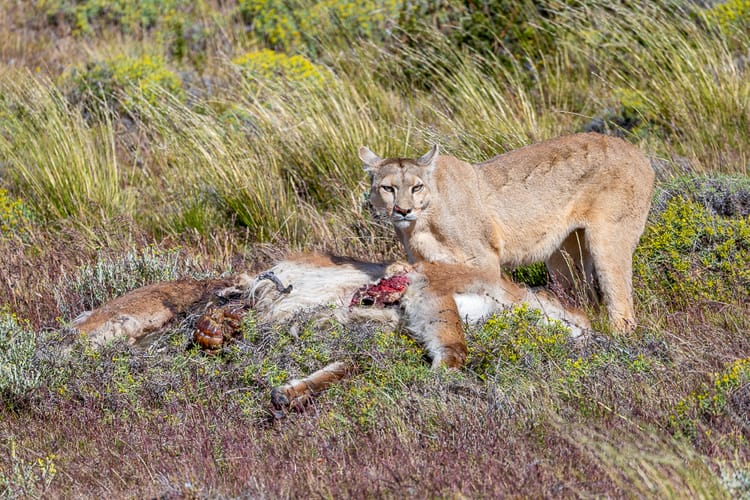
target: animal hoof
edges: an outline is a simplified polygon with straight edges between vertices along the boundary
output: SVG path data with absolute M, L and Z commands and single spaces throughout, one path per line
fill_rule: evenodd
M 288 408 L 290 405 L 290 399 L 281 387 L 277 387 L 272 390 L 271 395 L 271 402 L 274 408 L 277 409 Z

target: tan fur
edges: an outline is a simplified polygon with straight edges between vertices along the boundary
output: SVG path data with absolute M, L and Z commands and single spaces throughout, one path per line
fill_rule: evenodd
M 99 344 L 118 337 L 126 338 L 130 343 L 140 342 L 147 334 L 162 330 L 180 314 L 203 312 L 207 304 L 221 297 L 244 296 L 263 321 L 288 321 L 305 312 L 321 319 L 334 318 L 344 323 L 357 320 L 375 321 L 396 329 L 400 322 L 421 341 L 432 357 L 433 365 L 459 368 L 463 363 L 467 352 L 462 323 L 480 321 L 496 311 L 523 302 L 541 309 L 547 318 L 563 321 L 571 328 L 571 336 L 576 337 L 591 327 L 582 311 L 565 307 L 553 297 L 513 283 L 496 270 L 483 270 L 459 264 L 421 263 L 415 267 L 399 262 L 388 265 L 313 254 L 304 254 L 282 261 L 270 269 L 281 283 L 282 287 L 258 275 L 241 274 L 230 279 L 200 281 L 188 279 L 154 284 L 130 292 L 78 317 L 72 325 Z M 271 402 L 277 409 L 303 406 L 312 396 L 356 371 L 356 366 L 350 362 L 335 362 L 301 379 L 296 379 L 274 389 Z M 400 307 L 349 307 L 351 298 L 360 287 L 378 282 L 381 278 L 406 273 L 411 283 L 402 297 Z
M 650 204 L 655 174 L 649 162 L 637 148 L 617 138 L 596 134 L 579 134 L 542 142 L 497 156 L 483 163 L 473 165 L 451 156 L 438 156 L 436 147 L 419 159 L 388 158 L 383 160 L 366 148 L 360 148 L 360 157 L 371 176 L 370 200 L 374 208 L 390 217 L 411 263 L 436 262 L 459 264 L 490 271 L 545 261 L 554 279 L 568 285 L 581 280 L 591 286 L 595 276 L 614 327 L 626 331 L 636 325 L 632 299 L 632 255 L 643 231 Z
M 300 379 L 294 379 L 273 389 L 271 395 L 272 404 L 276 409 L 281 410 L 289 407 L 296 408 L 302 408 L 312 397 L 345 378 L 349 377 L 358 371 L 357 366 L 350 362 L 337 361 L 329 364 L 307 376 Z
M 117 337 L 124 337 L 133 345 L 150 333 L 159 330 L 177 315 L 185 313 L 198 302 L 202 300 L 211 288 L 224 288 L 229 284 L 224 280 L 202 280 L 186 279 L 175 281 L 157 283 L 134 290 L 103 305 L 98 309 L 80 314 L 71 325 L 88 336 L 94 343 L 101 344 Z

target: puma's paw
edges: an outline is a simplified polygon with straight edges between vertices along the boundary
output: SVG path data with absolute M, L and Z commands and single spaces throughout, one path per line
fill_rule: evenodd
M 442 347 L 442 352 L 434 358 L 432 364 L 433 368 L 442 367 L 452 369 L 459 369 L 464 365 L 467 355 L 466 345 L 450 345 Z

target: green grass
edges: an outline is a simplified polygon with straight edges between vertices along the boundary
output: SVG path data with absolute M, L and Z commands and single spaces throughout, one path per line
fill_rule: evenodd
M 706 8 L 670 0 L 647 3 L 493 0 L 480 10 L 471 2 L 146 1 L 116 2 L 53 0 L 9 3 L 0 15 L 0 58 L 8 62 L 0 71 L 0 493 L 10 497 L 71 496 L 430 496 L 666 496 L 715 497 L 748 495 L 749 447 L 747 371 L 748 346 L 750 105 L 748 2 L 732 1 Z M 372 218 L 364 201 L 368 184 L 355 151 L 365 144 L 382 156 L 414 156 L 438 142 L 443 150 L 474 162 L 543 139 L 584 130 L 604 130 L 640 146 L 654 161 L 659 180 L 654 205 L 635 260 L 635 295 L 640 327 L 632 336 L 601 335 L 582 343 L 569 342 L 562 326 L 539 324 L 534 310 L 509 310 L 467 333 L 470 354 L 464 371 L 432 371 L 412 339 L 365 325 L 262 325 L 248 318 L 243 339 L 216 356 L 204 356 L 190 342 L 193 317 L 185 318 L 146 352 L 117 343 L 96 350 L 64 327 L 71 316 L 133 288 L 159 280 L 261 268 L 289 250 L 324 250 L 376 260 L 402 256 L 389 226 Z M 267 412 L 271 387 L 340 359 L 356 361 L 361 371 L 317 399 L 306 411 L 275 422 Z M 516 278 L 542 285 L 547 275 L 537 266 L 516 271 Z

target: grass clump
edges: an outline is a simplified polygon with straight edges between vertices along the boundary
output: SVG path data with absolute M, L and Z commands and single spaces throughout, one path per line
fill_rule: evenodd
M 4 172 L 24 194 L 30 209 L 45 221 L 51 223 L 74 219 L 82 222 L 81 226 L 88 225 L 120 215 L 132 214 L 135 199 L 132 193 L 123 187 L 125 180 L 116 153 L 114 128 L 111 122 L 106 121 L 89 124 L 48 81 L 34 79 L 25 73 L 11 75 L 0 75 L 0 111 L 4 124 L 0 139 L 0 153 L 5 161 Z
M 198 262 L 188 259 L 179 248 L 164 250 L 153 247 L 144 247 L 139 250 L 129 251 L 116 258 L 102 253 L 95 264 L 82 266 L 71 276 L 63 276 L 56 288 L 56 296 L 59 308 L 63 316 L 73 317 L 80 311 L 93 309 L 105 302 L 134 289 L 154 283 L 174 280 L 188 276 L 199 278 L 207 277 L 200 270 Z

